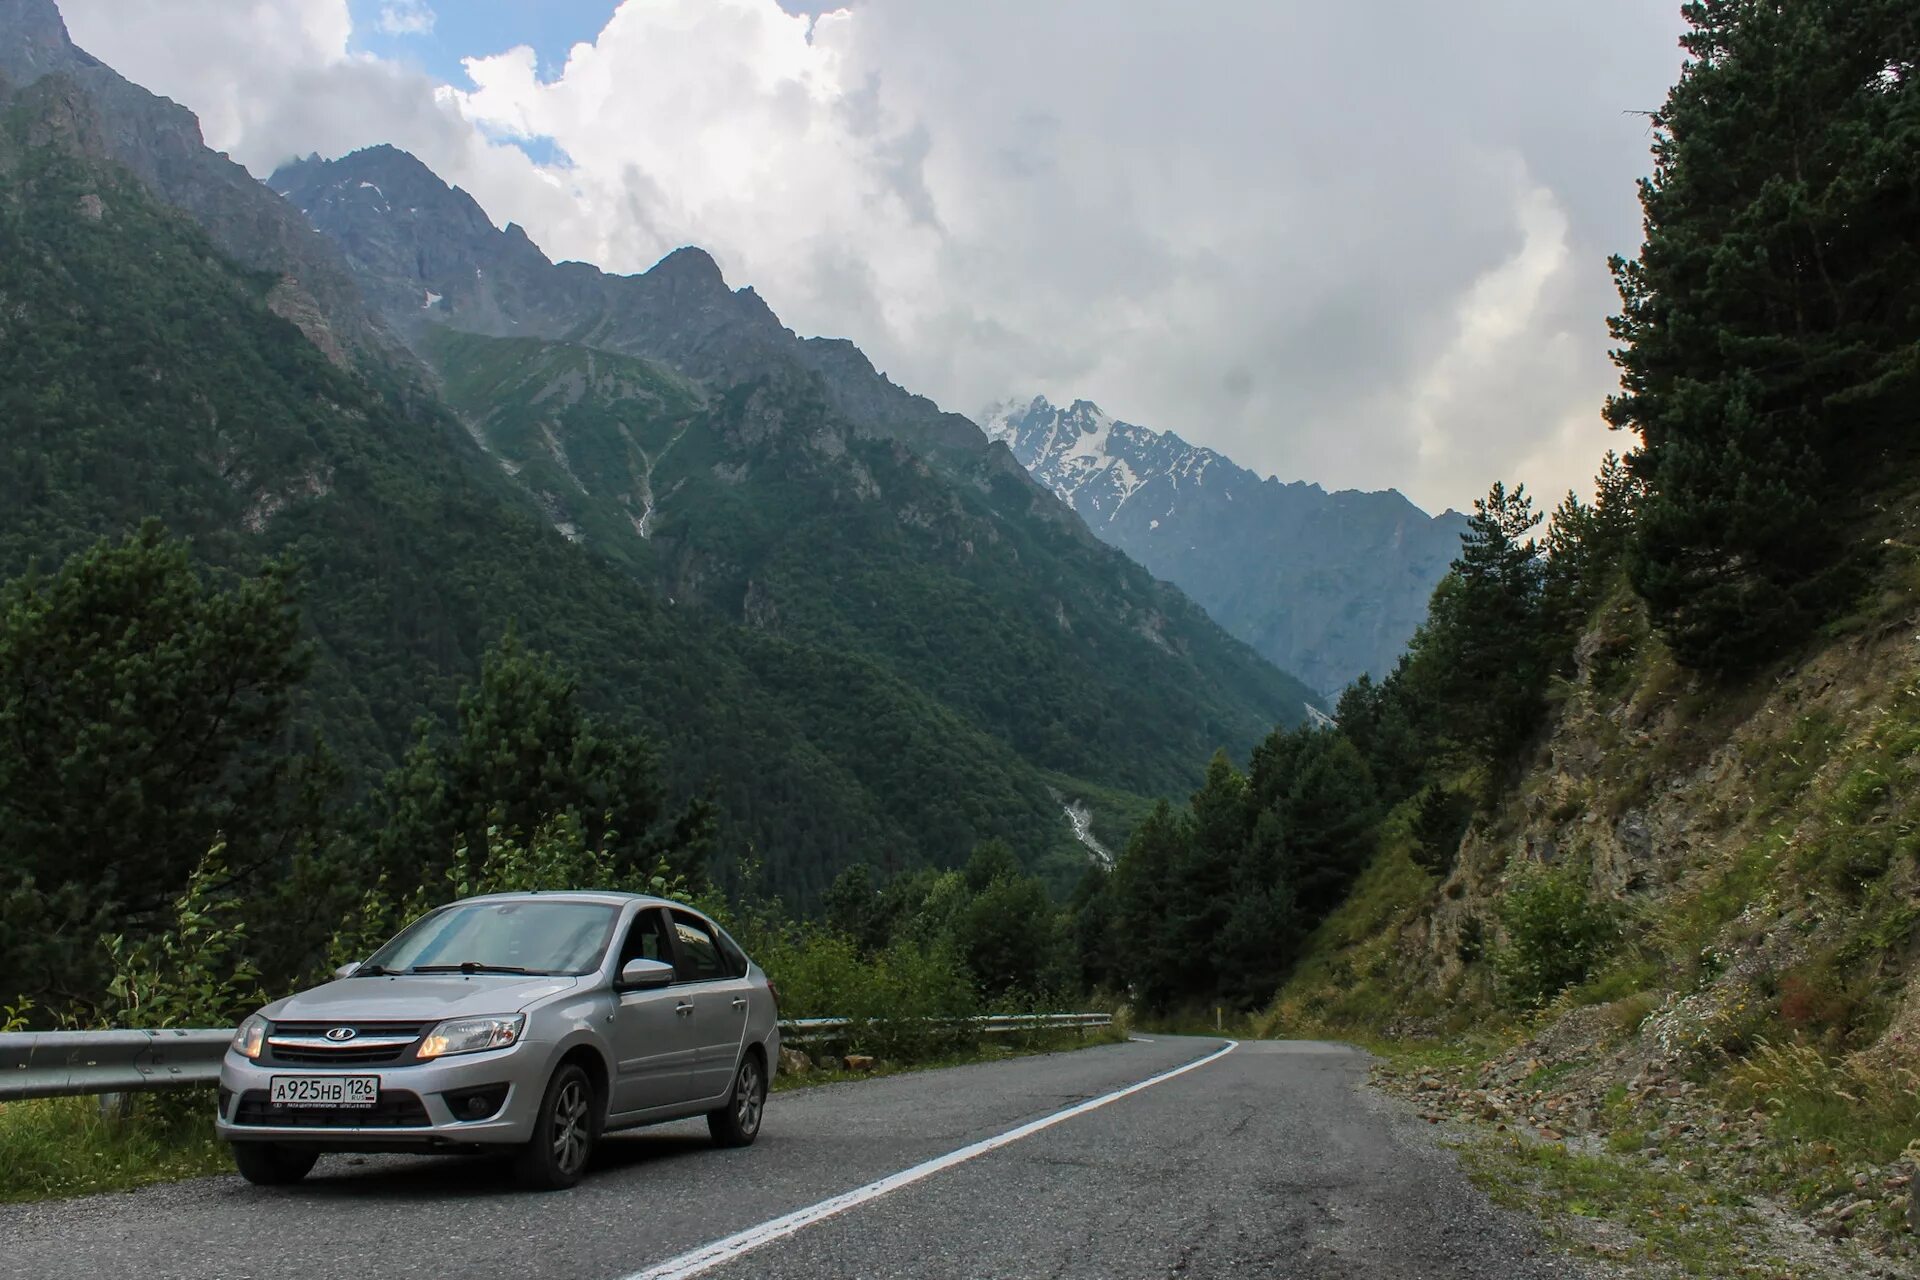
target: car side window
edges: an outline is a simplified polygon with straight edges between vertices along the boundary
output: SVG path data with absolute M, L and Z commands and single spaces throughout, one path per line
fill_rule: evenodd
M 677 978 L 684 982 L 712 980 L 728 976 L 727 967 L 712 933 L 706 925 L 695 917 L 675 912 L 673 918 Z
M 649 908 L 639 913 L 630 927 L 616 966 L 616 972 L 630 961 L 641 958 L 670 962 L 672 958 L 669 952 L 662 913 L 658 908 Z
M 727 969 L 728 976 L 736 978 L 744 977 L 748 970 L 748 960 L 741 948 L 724 930 L 716 930 L 717 941 Z

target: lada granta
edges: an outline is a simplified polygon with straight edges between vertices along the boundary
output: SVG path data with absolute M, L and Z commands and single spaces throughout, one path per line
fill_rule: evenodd
M 332 982 L 269 1004 L 241 1024 L 222 1065 L 216 1127 L 249 1182 L 280 1185 L 305 1177 L 321 1152 L 511 1152 L 518 1181 L 532 1188 L 560 1189 L 578 1182 L 600 1134 L 703 1114 L 718 1145 L 747 1146 L 758 1134 L 779 1046 L 775 989 L 726 932 L 698 911 L 662 899 L 622 893 L 544 892 L 490 895 L 453 902 L 415 921 L 361 964 L 342 967 Z

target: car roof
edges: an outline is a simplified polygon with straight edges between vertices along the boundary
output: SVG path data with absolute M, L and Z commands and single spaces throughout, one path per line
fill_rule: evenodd
M 583 902 L 614 906 L 624 906 L 630 903 L 671 907 L 687 910 L 698 910 L 659 897 L 620 891 L 594 890 L 557 890 L 508 892 L 480 895 L 459 899 L 456 903 L 539 901 L 560 901 Z

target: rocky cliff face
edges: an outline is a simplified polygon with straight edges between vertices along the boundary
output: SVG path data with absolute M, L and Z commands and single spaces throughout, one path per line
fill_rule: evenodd
M 223 254 L 251 268 L 282 276 L 283 315 L 308 329 L 323 350 L 331 344 L 343 360 L 352 351 L 367 352 L 385 364 L 402 357 L 403 348 L 365 306 L 341 253 L 313 232 L 297 212 L 260 185 L 244 168 L 205 147 L 196 117 L 182 106 L 142 89 L 72 44 L 53 0 L 0 0 L 0 81 L 17 94 L 52 78 L 40 92 L 66 97 L 69 116 L 86 121 L 76 141 L 88 155 L 113 162 L 133 173 L 154 197 L 194 219 Z
M 1505 1035 L 1507 1048 L 1479 1066 L 1404 1082 L 1434 1119 L 1500 1126 L 1570 1150 L 1616 1152 L 1651 1179 L 1685 1173 L 1741 1202 L 1774 1206 L 1739 1237 L 1758 1256 L 1791 1257 L 1815 1236 L 1858 1240 L 1875 1254 L 1801 1258 L 1776 1273 L 1813 1276 L 1870 1274 L 1889 1257 L 1916 1257 L 1907 1215 L 1920 1087 L 1911 1067 L 1920 1029 L 1920 604 L 1910 561 L 1885 570 L 1859 612 L 1795 662 L 1741 685 L 1713 685 L 1678 668 L 1627 590 L 1602 607 L 1578 646 L 1576 676 L 1556 691 L 1556 712 L 1515 783 L 1438 866 L 1416 867 L 1409 832 L 1389 821 L 1376 859 L 1279 996 L 1265 1030 L 1385 1029 L 1391 1033 Z M 1556 963 L 1579 936 L 1600 938 L 1586 973 L 1536 1013 L 1518 1007 L 1501 973 L 1528 953 Z M 1920 499 L 1888 501 L 1879 532 L 1892 547 L 1912 546 Z M 1572 899 L 1525 898 L 1541 882 L 1571 886 Z
M 1018 461 L 1080 514 L 1094 533 L 1191 596 L 1230 632 L 1329 696 L 1364 672 L 1378 678 L 1389 671 L 1424 617 L 1429 596 L 1458 551 L 1465 518 L 1451 511 L 1432 518 L 1396 492 L 1327 492 L 1316 485 L 1259 477 L 1219 453 L 1189 444 L 1176 435 L 1113 419 L 1088 400 L 1062 408 L 1037 398 L 994 406 L 981 416 L 989 437 L 1006 443 Z

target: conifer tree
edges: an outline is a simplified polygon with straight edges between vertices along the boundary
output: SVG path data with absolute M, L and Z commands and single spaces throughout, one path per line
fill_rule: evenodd
M 1435 729 L 1470 757 L 1490 763 L 1505 763 L 1538 724 L 1549 649 L 1543 630 L 1544 559 L 1533 534 L 1542 521 L 1522 485 L 1510 490 L 1496 481 L 1486 499 L 1477 501 L 1451 574 L 1436 588 L 1427 620 L 1411 643 L 1409 679 L 1434 705 Z
M 1612 262 L 1623 310 L 1612 322 L 1623 383 L 1605 411 L 1610 422 L 1641 437 L 1633 467 L 1648 489 L 1634 547 L 1633 578 L 1679 658 L 1718 672 L 1753 667 L 1796 641 L 1850 593 L 1859 564 L 1849 531 L 1874 487 L 1909 457 L 1913 407 L 1920 395 L 1920 173 L 1920 10 L 1909 0 L 1698 0 L 1685 6 L 1687 65 L 1655 116 L 1655 173 L 1640 186 L 1647 236 L 1637 259 Z
M 1371 832 L 1378 818 L 1377 797 L 1368 766 L 1350 740 L 1335 730 L 1303 729 L 1271 739 L 1257 750 L 1253 764 L 1255 793 L 1268 798 L 1262 810 L 1275 816 L 1274 833 L 1280 838 L 1279 873 L 1303 925 L 1312 926 L 1339 905 L 1372 852 Z
M 1184 815 L 1178 814 L 1162 799 L 1135 830 L 1114 873 L 1116 933 L 1115 945 L 1126 981 L 1144 1008 L 1167 1008 L 1179 991 L 1180 945 L 1170 919 L 1177 888 L 1173 879 L 1187 860 L 1187 845 L 1191 838 Z

